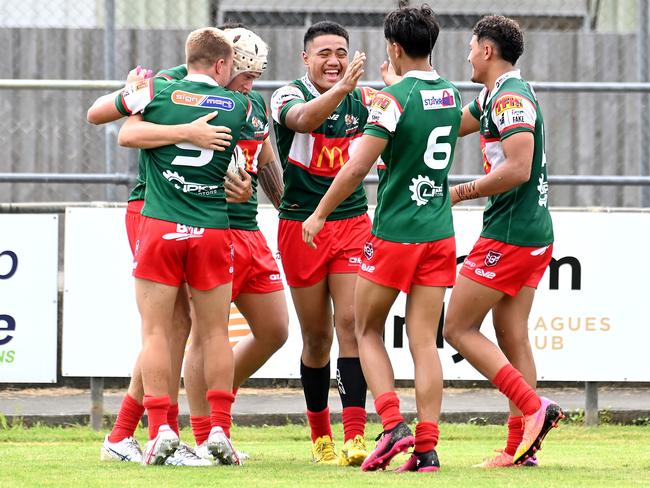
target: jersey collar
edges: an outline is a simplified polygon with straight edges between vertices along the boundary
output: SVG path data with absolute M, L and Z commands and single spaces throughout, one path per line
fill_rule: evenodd
M 497 93 L 499 89 L 503 84 L 507 80 L 511 78 L 521 79 L 520 70 L 513 70 L 505 73 L 500 76 L 495 82 L 493 90 L 489 94 L 485 101 L 486 104 L 492 98 L 493 94 Z
M 216 80 L 207 75 L 199 73 L 194 73 L 192 74 L 188 74 L 184 79 L 188 81 L 196 82 L 200 82 L 215 86 L 219 86 Z
M 403 75 L 404 78 L 410 77 L 429 81 L 437 81 L 440 77 L 436 70 L 431 71 L 411 70 Z
M 305 86 L 310 93 L 311 94 L 315 97 L 316 97 L 320 96 L 320 93 L 316 88 L 310 79 L 307 73 L 302 77 L 301 81 Z

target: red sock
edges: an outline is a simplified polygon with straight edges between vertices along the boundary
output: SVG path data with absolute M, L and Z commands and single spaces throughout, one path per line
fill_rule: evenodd
M 404 420 L 400 412 L 400 402 L 396 392 L 394 391 L 389 391 L 376 398 L 374 402 L 376 410 L 382 421 L 384 431 L 391 429 Z
M 178 420 L 179 412 L 179 408 L 178 404 L 172 404 L 169 408 L 167 415 L 167 423 L 176 434 L 179 435 L 179 425 Z
M 515 417 L 511 416 L 508 419 L 508 436 L 505 451 L 508 455 L 514 456 L 517 448 L 521 442 L 523 438 L 524 422 L 524 416 L 519 416 Z
M 531 386 L 527 384 L 520 372 L 509 363 L 502 367 L 492 381 L 492 382 L 502 393 L 508 397 L 525 416 L 531 415 L 541 408 L 541 401 L 535 390 Z
M 210 416 L 190 416 L 190 422 L 192 430 L 197 446 L 204 443 L 208 439 L 211 428 Z
M 332 435 L 329 406 L 325 408 L 325 409 L 319 412 L 315 412 L 307 411 L 308 421 L 310 426 L 312 443 L 318 438 L 326 435 L 332 438 Z
M 230 437 L 231 417 L 231 410 L 234 399 L 234 395 L 230 391 L 216 390 L 207 390 L 206 398 L 210 404 L 211 410 L 210 417 L 211 427 L 220 426 L 225 431 L 226 436 Z
M 118 415 L 112 430 L 107 439 L 111 442 L 118 442 L 133 435 L 145 410 L 144 406 L 139 403 L 127 393 L 122 401 Z
M 344 443 L 358 435 L 364 436 L 365 432 L 365 427 L 367 414 L 365 408 L 359 407 L 344 407 L 342 411 L 342 419 L 344 431 Z
M 414 452 L 423 453 L 435 449 L 437 445 L 439 437 L 439 429 L 438 424 L 428 421 L 417 422 L 415 434 L 415 443 Z
M 232 392 L 234 396 L 236 396 L 238 392 L 239 388 L 240 387 L 236 387 L 232 389 Z
M 144 398 L 143 405 L 147 411 L 148 419 L 148 423 L 149 441 L 155 438 L 158 432 L 160 426 L 167 423 L 167 413 L 170 406 L 170 397 L 166 395 L 164 396 L 156 397 L 149 395 L 145 395 Z

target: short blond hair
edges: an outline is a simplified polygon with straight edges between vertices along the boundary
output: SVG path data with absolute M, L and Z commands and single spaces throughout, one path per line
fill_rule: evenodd
M 188 35 L 185 47 L 187 67 L 203 68 L 207 68 L 213 65 L 220 59 L 230 59 L 233 55 L 233 51 L 231 43 L 227 36 L 219 29 L 212 27 L 206 27 L 195 30 Z

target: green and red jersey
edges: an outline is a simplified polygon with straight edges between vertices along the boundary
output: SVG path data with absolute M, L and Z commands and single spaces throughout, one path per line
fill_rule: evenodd
M 251 105 L 251 113 L 247 123 L 241 134 L 237 144 L 246 158 L 245 169 L 251 177 L 253 194 L 247 203 L 228 203 L 228 212 L 230 228 L 244 230 L 259 230 L 257 221 L 258 203 L 257 192 L 258 182 L 257 178 L 258 168 L 258 159 L 263 143 L 269 135 L 268 112 L 263 98 L 259 92 L 251 91 L 248 95 Z M 132 191 L 129 200 L 143 199 L 145 186 L 144 176 L 146 169 L 140 155 L 138 182 Z M 171 80 L 181 80 L 187 75 L 187 66 L 183 64 L 175 67 L 160 71 L 156 76 Z
M 404 75 L 401 81 L 384 89 L 375 95 L 364 134 L 385 139 L 389 142 L 382 153 L 378 171 L 379 175 L 378 202 L 373 221 L 372 234 L 382 239 L 395 242 L 414 243 L 437 241 L 454 235 L 453 223 L 447 175 L 452 163 L 462 115 L 460 94 L 454 85 L 441 77 L 434 71 L 410 71 Z
M 223 152 L 203 149 L 188 143 L 182 143 L 142 151 L 145 162 L 146 172 L 145 204 L 142 210 L 143 215 L 154 218 L 197 227 L 223 229 L 229 226 L 223 181 L 234 147 L 230 147 Z M 219 110 L 219 124 L 231 128 L 233 140 L 238 140 L 249 112 L 249 102 L 245 97 L 221 87 L 208 75 L 192 74 L 181 80 L 167 80 L 159 77 L 140 81 L 129 85 L 115 98 L 116 107 L 124 116 L 142 112 L 144 120 L 162 125 L 174 125 L 188 123 L 215 110 Z
M 370 88 L 358 88 L 346 95 L 333 113 L 317 128 L 309 133 L 298 133 L 286 127 L 285 122 L 287 113 L 295 104 L 306 103 L 321 95 L 306 75 L 275 91 L 271 99 L 271 111 L 275 124 L 276 143 L 284 172 L 284 191 L 280 207 L 280 218 L 292 220 L 304 221 L 313 212 L 328 189 L 339 170 L 348 160 L 357 140 L 361 136 L 367 120 L 369 106 L 376 91 Z M 367 212 L 367 200 L 362 183 L 326 220 L 339 220 L 357 216 Z
M 251 113 L 247 123 L 242 130 L 237 145 L 243 152 L 245 159 L 245 169 L 251 177 L 253 194 L 246 203 L 228 203 L 228 212 L 231 229 L 250 230 L 259 230 L 257 221 L 258 203 L 257 191 L 258 185 L 258 159 L 265 141 L 269 136 L 268 112 L 263 97 L 258 92 L 252 91 L 247 95 L 251 105 Z
M 519 71 L 515 70 L 504 74 L 496 80 L 495 87 L 491 93 L 485 87 L 479 95 L 469 106 L 469 111 L 480 123 L 480 134 L 484 171 L 488 173 L 505 161 L 502 141 L 514 134 L 521 132 L 531 132 L 534 138 L 534 148 L 530 179 L 526 182 L 506 192 L 489 197 L 484 211 L 482 237 L 488 238 L 519 246 L 544 246 L 552 243 L 554 238 L 552 221 L 548 207 L 548 180 L 546 164 L 544 126 L 543 117 L 534 91 L 530 85 L 521 78 Z

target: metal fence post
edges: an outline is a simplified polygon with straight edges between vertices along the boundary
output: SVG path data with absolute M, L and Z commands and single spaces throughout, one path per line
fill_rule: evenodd
M 585 417 L 584 422 L 586 426 L 597 426 L 599 422 L 598 395 L 598 382 L 585 382 Z
M 106 80 L 111 80 L 115 79 L 115 0 L 104 0 L 104 33 L 103 37 L 104 43 L 104 76 Z M 114 173 L 115 144 L 115 137 L 116 129 L 112 123 L 106 124 L 104 129 L 105 133 L 105 165 L 106 173 Z M 107 201 L 114 201 L 116 192 L 114 185 L 106 185 L 106 195 Z
M 638 47 L 638 73 L 640 82 L 646 81 L 650 81 L 650 62 L 648 58 L 650 55 L 650 50 L 649 46 L 650 40 L 649 28 L 650 20 L 650 9 L 648 0 L 637 0 L 639 26 L 637 43 Z M 647 93 L 640 94 L 640 108 L 639 112 L 640 122 L 639 129 L 642 133 L 647 130 L 650 125 L 650 98 Z M 640 154 L 641 175 L 650 175 L 650 146 L 645 138 L 641 135 L 639 146 Z M 643 188 L 641 191 L 641 203 L 642 207 L 650 207 L 650 188 Z
M 91 403 L 91 408 L 90 417 L 92 429 L 96 431 L 101 430 L 103 423 L 103 400 L 104 378 L 90 377 Z

